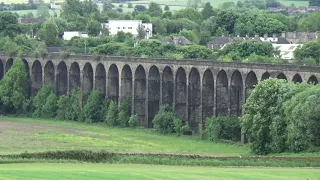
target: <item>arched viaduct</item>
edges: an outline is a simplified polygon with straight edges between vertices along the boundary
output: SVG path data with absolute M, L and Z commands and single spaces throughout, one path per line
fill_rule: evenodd
M 320 76 L 320 66 L 306 66 L 271 64 L 239 63 L 225 63 L 212 61 L 196 60 L 176 60 L 143 58 L 123 57 L 111 57 L 103 56 L 99 57 L 87 56 L 71 56 L 66 59 L 61 58 L 58 54 L 52 54 L 44 59 L 37 59 L 30 57 L 22 58 L 25 64 L 29 73 L 29 81 L 31 84 L 31 93 L 35 94 L 43 84 L 52 84 L 57 95 L 66 94 L 75 88 L 82 88 L 85 98 L 93 88 L 102 92 L 106 98 L 114 100 L 119 104 L 126 98 L 130 98 L 132 111 L 140 116 L 141 124 L 146 127 L 152 127 L 152 120 L 159 108 L 160 104 L 169 104 L 181 118 L 195 130 L 198 128 L 198 124 L 203 122 L 208 116 L 229 115 L 239 116 L 242 112 L 242 105 L 245 101 L 254 85 L 261 81 L 270 77 L 275 77 L 285 79 L 296 82 L 312 82 L 317 83 Z M 0 63 L 0 79 L 4 74 L 12 65 L 13 59 L 9 57 L 2 57 Z

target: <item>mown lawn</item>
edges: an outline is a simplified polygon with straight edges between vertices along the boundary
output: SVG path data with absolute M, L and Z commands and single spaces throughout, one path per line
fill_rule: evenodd
M 44 164 L 40 163 L 38 164 L 0 164 L 0 179 L 22 179 L 26 180 L 31 179 L 50 179 L 54 180 L 59 179 L 74 179 L 78 180 L 85 179 L 109 179 L 107 180 L 115 179 L 119 180 L 123 179 L 138 180 L 161 179 L 184 179 L 188 180 L 193 179 L 197 180 L 199 179 L 204 180 L 208 179 L 223 180 L 286 180 L 320 180 L 320 169 L 296 169 L 274 168 L 209 168 L 205 167 L 163 166 L 132 165 L 106 164 Z
M 110 128 L 103 124 L 90 124 L 49 120 L 38 120 L 26 118 L 0 117 L 0 154 L 9 154 L 26 152 L 34 152 L 58 150 L 77 150 L 81 149 L 92 150 L 103 150 L 115 152 L 144 152 L 167 153 L 198 154 L 224 156 L 236 156 L 249 154 L 249 149 L 248 145 L 215 143 L 207 141 L 201 140 L 197 137 L 193 136 L 161 135 L 151 129 L 146 129 L 138 128 L 134 129 L 128 128 Z

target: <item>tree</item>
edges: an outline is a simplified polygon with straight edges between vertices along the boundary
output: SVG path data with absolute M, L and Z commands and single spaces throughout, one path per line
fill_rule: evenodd
M 141 40 L 141 39 L 145 39 L 146 35 L 146 32 L 141 24 L 140 23 L 137 29 L 137 34 L 138 32 L 137 38 Z
M 148 9 L 144 6 L 142 5 L 136 5 L 134 9 L 135 11 L 140 12 L 144 12 Z
M 0 82 L 0 95 L 1 103 L 6 106 L 5 111 L 6 109 L 8 113 L 12 113 L 21 111 L 22 109 L 23 104 L 27 99 L 28 94 L 27 73 L 25 65 L 22 61 L 21 59 L 15 59 L 12 66 L 4 76 Z
M 309 6 L 320 6 L 320 0 L 309 0 Z
M 0 12 L 0 36 L 7 37 L 5 36 L 13 37 L 17 34 L 21 32 L 21 29 L 18 23 L 17 16 L 16 16 L 11 12 Z
M 129 126 L 129 121 L 131 114 L 131 109 L 130 104 L 131 104 L 129 99 L 127 99 L 122 102 L 121 102 L 119 110 L 118 118 L 118 122 L 121 127 L 125 127 Z
M 101 24 L 97 21 L 92 19 L 92 20 L 89 21 L 87 25 L 87 29 L 88 35 L 93 36 L 98 36 L 100 32 L 101 28 Z
M 58 107 L 57 106 L 57 97 L 52 91 L 49 96 L 48 96 L 44 105 L 42 109 L 42 113 L 41 113 L 43 118 L 54 118 L 56 116 L 56 112 Z
M 187 6 L 191 8 L 198 9 L 200 6 L 202 2 L 200 1 L 202 0 L 188 0 Z
M 164 35 L 166 32 L 167 31 L 165 23 L 160 19 L 160 18 L 156 17 L 152 19 L 153 29 L 155 30 L 152 32 L 158 33 L 156 34 Z
M 108 107 L 107 115 L 105 121 L 106 122 L 108 126 L 117 126 L 118 124 L 118 113 L 117 104 L 113 101 L 111 101 Z
M 234 28 L 236 21 L 237 20 L 239 15 L 238 14 L 235 10 L 222 10 L 218 12 L 217 16 L 217 20 L 216 22 L 218 27 L 225 29 L 227 32 L 232 34 L 234 32 Z
M 168 5 L 165 5 L 164 9 L 165 11 L 169 11 L 170 9 Z
M 103 120 L 102 105 L 103 107 L 103 99 L 100 92 L 97 90 L 93 90 L 90 94 L 87 102 L 83 109 L 83 113 L 84 121 L 89 123 L 102 122 Z
M 41 28 L 37 33 L 37 37 L 38 37 L 43 40 L 44 40 L 47 46 L 53 46 L 59 44 L 58 35 L 58 29 L 55 23 L 51 20 L 48 20 L 50 21 L 46 21 L 44 24 L 43 23 Z
M 37 17 L 42 18 L 49 18 L 50 17 L 49 8 L 45 5 L 40 5 L 39 7 L 38 5 L 37 13 Z
M 40 89 L 36 95 L 33 100 L 33 105 L 35 109 L 35 110 L 32 116 L 35 117 L 43 117 L 43 108 L 47 100 L 47 99 L 52 92 L 53 94 L 53 90 L 51 85 L 45 85 Z
M 186 9 L 182 9 L 175 12 L 174 16 L 176 19 L 181 18 L 186 18 L 194 22 L 201 23 L 201 22 L 203 18 L 202 19 L 202 14 L 198 11 L 194 9 L 190 8 L 184 8 Z
M 142 20 L 142 23 L 150 23 L 151 21 L 151 16 L 148 14 L 144 13 L 140 13 L 136 15 L 135 18 L 135 19 Z
M 61 18 L 54 18 L 53 21 L 55 24 L 57 28 L 58 37 L 62 38 L 63 34 L 67 29 L 68 28 L 68 24 L 67 21 Z
M 300 31 L 311 32 L 315 32 L 320 30 L 320 20 L 319 15 L 320 17 L 320 12 L 309 13 L 306 17 L 301 18 L 298 22 L 298 30 Z
M 70 105 L 71 107 L 70 101 L 68 96 L 64 95 L 60 96 L 57 102 L 57 119 L 60 120 L 68 120 L 68 116 L 67 115 L 70 110 Z
M 160 5 L 154 2 L 150 2 L 148 10 L 148 14 L 151 16 L 155 17 L 157 16 L 161 16 L 162 14 L 162 10 Z
M 213 54 L 212 50 L 211 50 L 206 47 L 198 45 L 191 45 L 184 47 L 180 47 L 179 50 L 183 53 L 184 57 L 184 58 L 189 59 L 210 59 L 214 57 Z
M 159 132 L 163 134 L 174 133 L 175 131 L 175 127 L 174 120 L 176 117 L 176 116 L 172 110 L 169 105 L 164 105 L 160 107 L 160 109 L 152 121 L 154 125 L 154 128 Z
M 133 8 L 133 5 L 130 1 L 128 4 L 128 8 Z
M 210 2 L 207 2 L 201 12 L 203 18 L 206 19 L 207 19 L 214 15 L 214 11 L 212 6 L 211 6 Z
M 296 50 L 295 48 L 294 55 L 295 59 L 299 59 L 301 60 L 307 58 L 313 58 L 319 65 L 320 59 L 320 42 L 316 41 L 306 42 L 303 46 L 299 46 Z
M 221 9 L 231 9 L 236 7 L 236 4 L 233 2 L 224 2 L 223 4 L 222 2 Z
M 185 37 L 192 42 L 196 44 L 200 43 L 199 42 L 199 40 L 197 36 L 193 31 L 184 29 L 180 31 L 179 34 L 180 35 Z

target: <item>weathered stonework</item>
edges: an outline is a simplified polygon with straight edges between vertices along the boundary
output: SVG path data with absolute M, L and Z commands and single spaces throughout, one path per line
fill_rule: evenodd
M 146 127 L 152 127 L 152 121 L 161 104 L 167 104 L 173 107 L 173 108 L 182 120 L 189 124 L 194 130 L 198 130 L 198 125 L 203 124 L 206 118 L 211 116 L 226 115 L 232 115 L 237 116 L 242 114 L 242 105 L 245 101 L 254 85 L 263 80 L 269 77 L 275 77 L 285 79 L 296 82 L 313 82 L 317 83 L 320 76 L 320 66 L 301 66 L 290 64 L 269 64 L 247 63 L 227 63 L 204 60 L 177 60 L 103 56 L 96 58 L 89 56 L 71 56 L 67 59 L 63 59 L 57 54 L 50 54 L 46 59 L 37 59 L 30 57 L 24 57 L 23 60 L 27 68 L 31 86 L 30 93 L 35 94 L 43 84 L 52 84 L 57 95 L 66 94 L 76 88 L 82 88 L 85 100 L 92 89 L 96 89 L 102 92 L 106 97 L 115 101 L 119 104 L 126 99 L 131 99 L 132 113 L 138 114 L 142 125 Z M 12 65 L 13 59 L 9 57 L 1 57 L 0 66 L 0 79 L 4 74 Z

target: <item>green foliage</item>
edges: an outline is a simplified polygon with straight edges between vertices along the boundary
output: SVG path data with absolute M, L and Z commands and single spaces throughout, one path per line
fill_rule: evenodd
M 4 37 L 8 36 L 12 38 L 13 37 L 17 34 L 21 32 L 21 29 L 18 23 L 18 20 L 16 15 L 11 12 L 0 12 L 0 36 Z
M 133 114 L 135 115 L 131 115 L 129 120 L 128 123 L 130 127 L 135 127 L 139 125 L 140 124 L 139 117 L 137 114 Z
M 179 10 L 174 13 L 174 18 L 178 19 L 179 18 L 186 18 L 194 22 L 200 23 L 201 22 L 203 18 L 202 19 L 202 14 L 198 11 L 192 8 L 187 8 Z
M 229 140 L 234 141 L 240 141 L 241 139 L 241 130 L 240 123 L 238 117 L 213 117 L 211 118 L 207 118 L 206 120 L 204 134 L 204 138 L 211 141 Z
M 25 65 L 21 59 L 15 59 L 12 66 L 4 76 L 0 82 L 0 95 L 1 101 L 5 107 L 8 111 L 8 113 L 21 111 L 24 103 L 27 99 L 29 86 L 28 87 L 27 80 L 27 73 Z
M 68 96 L 64 95 L 63 95 L 61 96 L 60 96 L 57 102 L 57 119 L 60 120 L 68 120 L 67 114 L 70 112 L 70 105 L 71 107 L 70 101 Z
M 101 24 L 96 20 L 90 20 L 87 25 L 86 30 L 87 28 L 88 35 L 93 36 L 98 36 L 100 32 L 101 28 Z
M 57 101 L 58 99 L 56 95 L 52 92 L 51 92 L 49 96 L 47 98 L 45 103 L 42 108 L 41 117 L 46 118 L 55 118 L 56 116 L 56 112 L 58 107 L 57 106 Z
M 73 89 L 69 98 L 69 103 L 70 107 L 69 108 L 69 112 L 67 112 L 66 118 L 67 120 L 76 121 L 80 121 L 82 117 L 81 118 L 82 107 L 82 103 L 81 105 L 82 100 L 81 95 L 81 91 L 78 89 Z
M 103 113 L 102 109 L 103 103 L 103 99 L 100 92 L 97 90 L 93 90 L 90 94 L 88 98 L 88 100 L 83 109 L 83 117 L 85 122 L 92 123 L 99 122 L 103 122 Z
M 154 2 L 150 2 L 149 6 L 147 7 L 149 7 L 147 12 L 148 12 L 149 15 L 154 17 L 157 16 L 161 16 L 162 12 L 161 6 L 158 4 Z
M 105 121 L 108 126 L 117 126 L 118 124 L 118 113 L 117 104 L 113 101 L 111 101 L 108 107 L 108 110 Z
M 192 42 L 196 44 L 200 43 L 199 42 L 199 40 L 196 34 L 194 34 L 196 33 L 190 30 L 189 30 L 184 29 L 180 31 L 179 34 L 180 35 L 185 37 Z
M 160 109 L 152 121 L 154 125 L 154 128 L 159 132 L 163 134 L 173 133 L 177 131 L 174 130 L 180 130 L 181 126 L 181 123 L 177 122 L 179 121 L 179 117 L 178 119 L 175 113 L 174 113 L 169 105 L 164 105 L 160 107 Z M 177 127 L 174 126 L 177 125 Z
M 127 99 L 120 103 L 118 118 L 118 122 L 121 127 L 125 127 L 129 126 L 129 121 L 131 113 L 130 114 L 131 110 L 130 104 L 131 104 L 129 99 Z
M 51 85 L 44 85 L 46 86 L 42 86 L 41 88 L 33 99 L 33 105 L 35 109 L 33 115 L 31 116 L 36 117 L 43 117 L 43 108 L 47 100 L 51 93 L 53 93 L 53 90 Z
M 60 40 L 58 38 L 58 28 L 56 24 L 51 20 L 49 20 L 42 24 L 41 28 L 37 33 L 37 37 L 38 37 L 45 42 L 47 46 L 53 46 L 58 45 L 60 44 Z
M 188 45 L 190 46 L 183 47 L 179 47 L 179 50 L 183 53 L 184 57 L 184 58 L 188 59 L 192 58 L 203 59 L 213 59 L 214 55 L 212 51 L 206 47 L 198 45 Z
M 310 62 L 310 59 L 309 60 L 305 58 L 312 58 L 319 64 L 320 60 L 320 42 L 316 41 L 306 42 L 303 46 L 299 46 L 296 50 L 295 48 L 294 55 L 295 59 L 299 59 L 301 60 L 305 59 L 309 61 L 306 62 Z M 312 59 L 311 62 L 312 63 L 313 63 Z
M 203 18 L 206 19 L 207 19 L 214 15 L 214 11 L 212 6 L 211 6 L 210 2 L 207 2 L 201 12 Z
M 48 6 L 47 6 L 43 4 L 43 5 L 38 6 L 37 13 L 37 17 L 42 18 L 49 18 L 50 16 L 49 10 Z
M 25 100 L 22 106 L 22 112 L 25 116 L 30 117 L 32 117 L 33 111 L 34 113 L 33 99 L 31 96 L 30 98 Z
M 320 22 L 319 15 L 320 17 L 320 12 L 313 12 L 315 13 L 311 13 L 306 16 L 302 18 L 298 21 L 298 30 L 304 32 L 315 32 L 320 30 Z
M 173 121 L 174 125 L 174 131 L 179 134 L 183 134 L 181 133 L 185 131 L 182 131 L 183 124 L 182 120 L 178 117 L 174 117 Z

